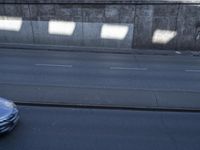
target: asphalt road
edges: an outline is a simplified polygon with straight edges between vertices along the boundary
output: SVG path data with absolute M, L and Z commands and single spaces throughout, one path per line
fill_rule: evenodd
M 55 103 L 90 105 L 100 105 L 137 107 L 155 107 L 178 108 L 187 108 L 200 109 L 200 104 L 199 98 L 200 96 L 200 57 L 184 56 L 155 56 L 116 54 L 87 53 L 69 52 L 38 51 L 14 50 L 4 50 L 6 49 L 0 51 L 0 95 L 18 102 L 32 102 Z
M 67 108 L 45 107 L 34 107 L 20 106 L 21 117 L 20 121 L 16 129 L 12 133 L 2 137 L 0 137 L 0 150 L 45 150 L 43 149 L 53 150 L 57 149 L 62 150 L 70 149 L 68 150 L 103 150 L 101 149 L 110 150 L 166 150 L 200 150 L 200 113 L 168 112 L 135 111 L 108 110 L 94 109 L 73 109 Z

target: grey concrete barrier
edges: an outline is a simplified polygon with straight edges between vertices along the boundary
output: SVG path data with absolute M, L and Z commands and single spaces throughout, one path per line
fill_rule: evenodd
M 41 44 L 47 45 L 70 46 L 94 47 L 124 49 L 122 48 L 137 49 L 178 50 L 195 51 L 199 51 L 200 47 L 199 29 L 200 27 L 200 4 L 171 4 L 169 0 L 167 4 L 145 4 L 141 5 L 133 4 L 129 5 L 123 4 L 109 4 L 105 3 L 97 4 L 78 4 L 80 3 L 73 4 L 67 3 L 69 4 L 51 3 L 45 3 L 48 1 L 34 1 L 34 3 L 28 3 L 32 1 L 27 1 L 27 3 L 17 3 L 23 1 L 13 1 L 11 0 L 0 4 L 0 43 Z
M 7 4 L 14 4 L 12 3 L 19 4 L 59 4 L 57 3 L 62 4 L 189 4 L 200 3 L 200 0 L 0 0 L 0 3 Z

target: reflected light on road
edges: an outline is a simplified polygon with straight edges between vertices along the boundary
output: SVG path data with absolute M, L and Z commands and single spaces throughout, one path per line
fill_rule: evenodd
M 49 23 L 48 30 L 49 34 L 62 35 L 64 35 L 71 36 L 74 32 L 76 25 L 76 23 L 74 22 L 62 21 L 58 21 L 53 20 L 49 21 Z
M 168 30 L 163 30 L 157 29 L 154 33 L 152 39 L 152 43 L 159 44 L 166 44 L 172 40 L 177 34 L 177 33 L 176 31 Z
M 108 39 L 121 40 L 125 39 L 125 38 L 127 35 L 129 28 L 128 26 L 124 25 L 109 24 L 105 24 L 102 26 L 101 33 L 101 38 L 104 39 Z
M 0 16 L 0 30 L 13 31 L 20 31 L 21 27 L 22 27 L 22 18 L 18 17 L 14 17 Z

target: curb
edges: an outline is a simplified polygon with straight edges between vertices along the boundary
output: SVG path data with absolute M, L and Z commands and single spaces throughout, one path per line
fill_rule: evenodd
M 36 44 L 38 45 L 32 44 L 15 44 L 5 43 L 1 43 L 0 45 L 0 49 L 6 49 L 25 50 L 39 50 L 54 51 L 73 52 L 83 52 L 100 53 L 104 53 L 123 54 L 127 54 L 146 55 L 169 55 L 171 56 L 176 55 L 191 56 L 200 56 L 200 51 L 184 51 L 168 50 L 164 50 L 146 49 L 136 49 L 118 48 L 112 48 L 94 47 L 75 46 L 66 46 L 48 45 L 42 45 Z

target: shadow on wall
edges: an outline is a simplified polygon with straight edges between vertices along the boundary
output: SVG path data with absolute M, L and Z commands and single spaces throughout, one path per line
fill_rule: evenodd
M 55 20 L 45 21 L 23 21 L 21 17 L 16 17 L 0 16 L 0 41 L 5 43 L 12 42 L 16 42 L 34 44 L 50 44 L 57 45 L 55 44 L 64 45 L 75 45 L 82 46 L 80 45 L 93 46 L 109 46 L 113 47 L 117 46 L 118 48 L 122 44 L 127 48 L 131 46 L 133 31 L 129 29 L 131 25 L 124 24 L 100 23 L 88 23 L 68 21 L 63 21 L 65 20 L 59 21 Z
M 200 41 L 198 37 L 199 33 L 200 14 L 200 5 L 190 5 L 178 4 L 176 5 L 157 5 L 139 6 L 136 12 L 135 23 L 135 33 L 134 38 L 135 38 L 133 47 L 140 48 L 162 49 L 185 50 L 198 50 L 199 52 L 200 46 Z
M 198 50 L 200 47 L 200 16 L 197 14 L 200 13 L 200 6 L 180 5 L 171 5 L 166 9 L 162 9 L 167 6 L 159 5 L 151 5 L 113 6 L 108 8 L 104 7 L 92 7 L 87 6 L 86 8 L 81 6 L 72 7 L 66 6 L 59 9 L 60 13 L 51 13 L 51 8 L 41 13 L 41 8 L 37 8 L 34 12 L 31 8 L 33 7 L 27 5 L 27 11 L 24 7 L 17 5 L 21 8 L 21 12 L 17 11 L 16 15 L 6 13 L 6 8 L 2 14 L 0 11 L 0 43 L 11 43 L 34 44 L 62 45 L 79 46 L 109 47 L 116 48 L 137 48 L 160 49 L 189 50 Z M 81 19 L 76 16 L 80 16 L 79 11 L 81 11 L 83 15 Z M 17 9 L 19 9 L 13 5 L 12 9 Z

